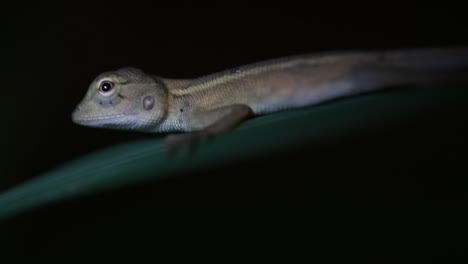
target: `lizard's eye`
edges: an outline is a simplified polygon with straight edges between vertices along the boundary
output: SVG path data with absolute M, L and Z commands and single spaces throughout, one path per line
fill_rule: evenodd
M 101 93 L 106 93 L 110 92 L 113 88 L 114 87 L 114 83 L 110 81 L 104 81 L 100 84 L 99 89 Z

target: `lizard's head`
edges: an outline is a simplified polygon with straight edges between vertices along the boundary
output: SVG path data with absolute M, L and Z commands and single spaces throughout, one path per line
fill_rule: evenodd
M 99 74 L 91 84 L 85 96 L 73 112 L 72 117 L 73 122 L 84 126 L 99 127 L 118 129 L 123 129 L 144 130 L 149 127 L 158 124 L 164 117 L 167 111 L 167 92 L 164 84 L 151 76 L 136 68 L 123 68 L 118 70 Z

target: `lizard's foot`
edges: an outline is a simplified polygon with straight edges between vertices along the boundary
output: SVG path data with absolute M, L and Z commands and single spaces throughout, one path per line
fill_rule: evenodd
M 170 156 L 182 151 L 187 150 L 192 150 L 195 145 L 201 142 L 205 142 L 213 136 L 209 133 L 203 132 L 191 132 L 193 133 L 177 134 L 171 134 L 166 137 L 165 144 L 165 150 L 166 154 Z

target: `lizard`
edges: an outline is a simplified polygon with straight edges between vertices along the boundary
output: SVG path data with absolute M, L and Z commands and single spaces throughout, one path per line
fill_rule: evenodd
M 199 141 L 203 141 L 233 129 L 244 120 L 260 115 L 264 115 L 286 110 L 307 107 L 346 97 L 377 91 L 401 85 L 428 85 L 436 83 L 459 82 L 466 83 L 468 79 L 468 47 L 428 47 L 417 48 L 378 50 L 334 51 L 297 55 L 267 60 L 229 69 L 192 79 L 173 79 L 147 73 L 135 67 L 125 67 L 99 74 L 91 83 L 84 97 L 72 113 L 72 122 L 83 126 L 168 134 L 166 141 L 166 150 L 170 153 Z

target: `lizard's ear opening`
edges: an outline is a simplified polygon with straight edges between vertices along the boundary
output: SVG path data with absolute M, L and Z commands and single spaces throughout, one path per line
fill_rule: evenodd
M 155 101 L 154 97 L 152 96 L 146 96 L 143 100 L 143 106 L 145 110 L 150 110 L 154 107 Z

